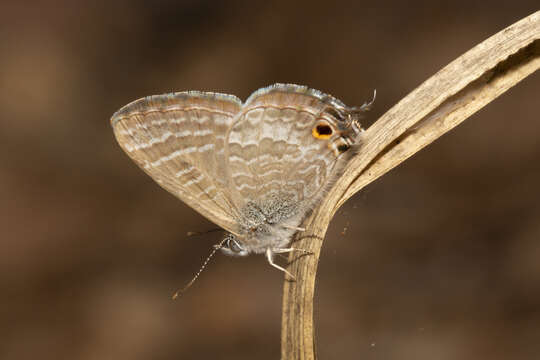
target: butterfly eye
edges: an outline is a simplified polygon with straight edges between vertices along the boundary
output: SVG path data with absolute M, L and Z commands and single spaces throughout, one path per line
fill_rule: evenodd
M 244 250 L 239 243 L 239 242 L 234 239 L 230 238 L 231 239 L 228 239 L 226 243 L 226 247 L 230 250 L 235 253 L 239 253 L 243 251 Z
M 224 240 L 222 245 L 216 245 L 221 251 L 227 255 L 232 256 L 244 256 L 248 255 L 248 252 L 242 244 L 242 243 L 238 241 L 235 235 L 231 234 L 227 234 L 226 238 Z
M 332 128 L 328 123 L 324 122 L 319 122 L 312 130 L 312 134 L 315 138 L 320 139 L 327 139 L 331 137 L 333 133 L 333 129 Z

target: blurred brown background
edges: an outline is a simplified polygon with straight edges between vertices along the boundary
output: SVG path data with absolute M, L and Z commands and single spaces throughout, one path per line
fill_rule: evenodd
M 220 234 L 186 238 L 186 231 L 205 231 L 216 227 L 159 187 L 130 161 L 116 143 L 109 125 L 109 116 L 123 105 L 141 96 L 191 89 L 210 90 L 236 94 L 244 99 L 255 89 L 277 82 L 305 84 L 340 98 L 349 105 L 360 105 L 378 89 L 377 102 L 367 121 L 372 121 L 444 65 L 496 32 L 537 10 L 538 1 L 454 1 L 444 5 L 432 2 L 318 1 L 134 1 L 94 2 L 70 1 L 2 2 L 0 17 L 0 208 L 0 359 L 279 359 L 282 274 L 268 266 L 263 257 L 233 258 L 218 256 L 184 299 L 172 302 L 169 295 L 193 276 Z M 341 209 L 329 230 L 320 265 L 315 315 L 318 333 L 317 348 L 321 359 L 540 359 L 540 123 L 538 113 L 540 78 L 537 72 L 450 133 L 358 194 Z

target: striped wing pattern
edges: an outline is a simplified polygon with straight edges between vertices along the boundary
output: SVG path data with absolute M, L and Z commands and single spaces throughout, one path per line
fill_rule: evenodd
M 233 121 L 235 115 L 240 111 L 242 104 L 238 98 L 230 95 L 190 91 L 171 94 L 152 96 L 137 100 L 127 105 L 114 114 L 111 120 L 115 135 L 121 147 L 140 167 L 165 189 L 179 198 L 207 218 L 230 232 L 234 233 L 238 232 L 236 219 L 238 214 L 228 195 L 228 181 L 225 154 L 225 136 Z
M 272 194 L 285 193 L 304 206 L 299 207 L 308 207 L 322 195 L 336 162 L 336 158 L 325 142 L 312 137 L 312 129 L 326 105 L 320 99 L 310 94 L 307 88 L 295 85 L 281 85 L 260 90 L 252 95 L 236 118 L 227 137 L 227 151 L 232 189 L 236 195 L 233 199 L 237 208 L 242 208 L 246 201 L 266 198 Z

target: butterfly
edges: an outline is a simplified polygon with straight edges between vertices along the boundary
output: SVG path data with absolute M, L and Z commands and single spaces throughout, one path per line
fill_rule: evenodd
M 290 275 L 286 270 L 274 262 L 274 255 L 298 250 L 288 246 L 295 232 L 304 230 L 300 226 L 305 217 L 317 206 L 342 173 L 346 164 L 361 147 L 363 130 L 359 122 L 363 112 L 369 109 L 374 100 L 359 107 L 349 107 L 332 96 L 304 86 L 289 84 L 275 84 L 256 91 L 244 102 L 232 95 L 209 92 L 189 91 L 150 96 L 135 101 L 123 107 L 112 116 L 111 123 L 118 143 L 131 159 L 161 186 L 211 221 L 229 232 L 218 246 L 225 254 L 243 256 L 251 253 L 264 254 L 271 265 Z

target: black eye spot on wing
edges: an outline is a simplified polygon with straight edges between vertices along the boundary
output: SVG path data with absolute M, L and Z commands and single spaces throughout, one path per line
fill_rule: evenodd
M 315 138 L 320 139 L 327 139 L 331 137 L 333 133 L 333 130 L 331 126 L 326 122 L 319 122 L 312 130 L 312 134 Z
M 351 147 L 347 144 L 340 144 L 340 146 L 339 144 L 337 148 L 340 154 L 341 153 L 342 153 L 348 150 Z

